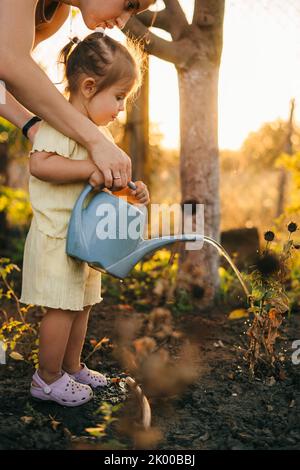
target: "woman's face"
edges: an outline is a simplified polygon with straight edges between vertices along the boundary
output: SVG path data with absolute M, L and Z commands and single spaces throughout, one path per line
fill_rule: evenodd
M 116 26 L 123 28 L 130 17 L 148 8 L 151 4 L 155 3 L 155 0 L 81 0 L 77 3 L 80 9 L 85 23 L 88 28 L 93 30 L 98 27 L 109 28 Z

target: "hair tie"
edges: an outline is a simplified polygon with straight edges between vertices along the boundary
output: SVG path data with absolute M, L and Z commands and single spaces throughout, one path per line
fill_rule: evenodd
M 74 38 L 69 38 L 72 43 L 77 45 L 78 44 L 81 42 L 83 42 L 77 37 L 72 37 Z
M 99 27 L 98 26 L 95 30 L 95 32 L 100 33 L 103 35 L 104 38 L 106 36 L 106 32 L 105 28 Z

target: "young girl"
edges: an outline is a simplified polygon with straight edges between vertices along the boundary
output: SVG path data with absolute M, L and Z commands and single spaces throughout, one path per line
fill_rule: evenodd
M 39 368 L 33 376 L 30 392 L 33 397 L 43 400 L 51 400 L 66 406 L 78 406 L 90 400 L 93 396 L 92 389 L 107 384 L 106 376 L 96 371 L 90 370 L 80 360 L 91 306 L 101 301 L 101 274 L 84 263 L 67 256 L 65 251 L 68 222 L 77 197 L 88 182 L 95 187 L 103 185 L 103 175 L 89 157 L 86 149 L 54 129 L 43 121 L 34 142 L 30 157 L 30 173 L 29 190 L 33 213 L 32 223 L 25 243 L 21 303 L 46 306 L 46 313 L 41 322 L 39 345 Z M 125 46 L 101 33 L 92 33 L 82 41 L 75 38 L 60 52 L 65 68 L 69 100 L 77 110 L 86 116 L 98 126 L 105 126 L 116 118 L 119 112 L 124 110 L 125 99 L 140 85 L 140 70 L 138 62 Z M 137 190 L 131 192 L 137 203 L 146 204 L 150 201 L 146 186 L 141 182 L 136 182 Z M 128 182 L 123 174 L 113 174 L 114 179 L 121 179 L 124 188 Z M 107 129 L 99 127 L 99 132 L 105 132 L 108 138 L 113 139 Z

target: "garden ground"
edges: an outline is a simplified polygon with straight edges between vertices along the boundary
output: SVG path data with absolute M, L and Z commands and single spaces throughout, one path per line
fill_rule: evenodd
M 189 313 L 173 319 L 173 334 L 160 342 L 156 336 L 157 349 L 165 352 L 161 357 L 167 356 L 180 363 L 181 380 L 186 367 L 187 379 L 175 382 L 182 385 L 166 393 L 159 393 L 159 387 L 151 388 L 149 379 L 145 384 L 137 378 L 150 402 L 152 410 L 152 430 L 145 436 L 138 426 L 139 405 L 127 390 L 121 378 L 127 376 L 129 370 L 120 365 L 124 343 L 120 342 L 120 319 L 122 335 L 130 336 L 127 326 L 135 322 L 135 333 L 137 338 L 150 338 L 148 319 L 149 313 L 139 313 L 127 305 L 107 305 L 103 303 L 95 307 L 91 316 L 85 349 L 88 354 L 96 340 L 107 338 L 98 351 L 89 358 L 88 365 L 98 369 L 113 378 L 108 387 L 97 392 L 93 401 L 79 408 L 67 408 L 51 403 L 40 403 L 32 400 L 28 393 L 33 367 L 21 361 L 8 360 L 8 364 L 0 366 L 0 449 L 131 449 L 135 448 L 180 449 L 300 449 L 300 365 L 293 365 L 291 360 L 293 340 L 299 339 L 300 316 L 297 312 L 283 322 L 281 346 L 286 350 L 285 357 L 279 376 L 258 377 L 254 380 L 249 380 L 244 355 L 246 343 L 246 319 L 228 320 L 228 313 L 219 307 L 209 311 Z M 95 438 L 85 430 L 105 421 L 105 414 L 108 420 L 105 437 Z M 109 412 L 94 414 L 104 401 L 113 405 L 124 403 L 113 415 L 117 420 L 111 421 Z M 191 354 L 182 354 L 183 345 L 192 344 Z M 136 349 L 140 355 L 145 353 L 137 347 L 142 344 L 136 342 Z M 137 430 L 135 435 L 129 432 L 129 428 Z M 36 319 L 41 314 L 35 311 Z

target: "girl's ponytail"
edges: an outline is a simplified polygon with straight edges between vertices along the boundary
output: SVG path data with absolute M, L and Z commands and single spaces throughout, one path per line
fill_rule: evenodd
M 77 45 L 80 41 L 78 37 L 75 37 L 71 39 L 69 43 L 67 43 L 59 53 L 58 62 L 66 67 L 67 65 L 67 61 L 70 54 L 74 45 Z

